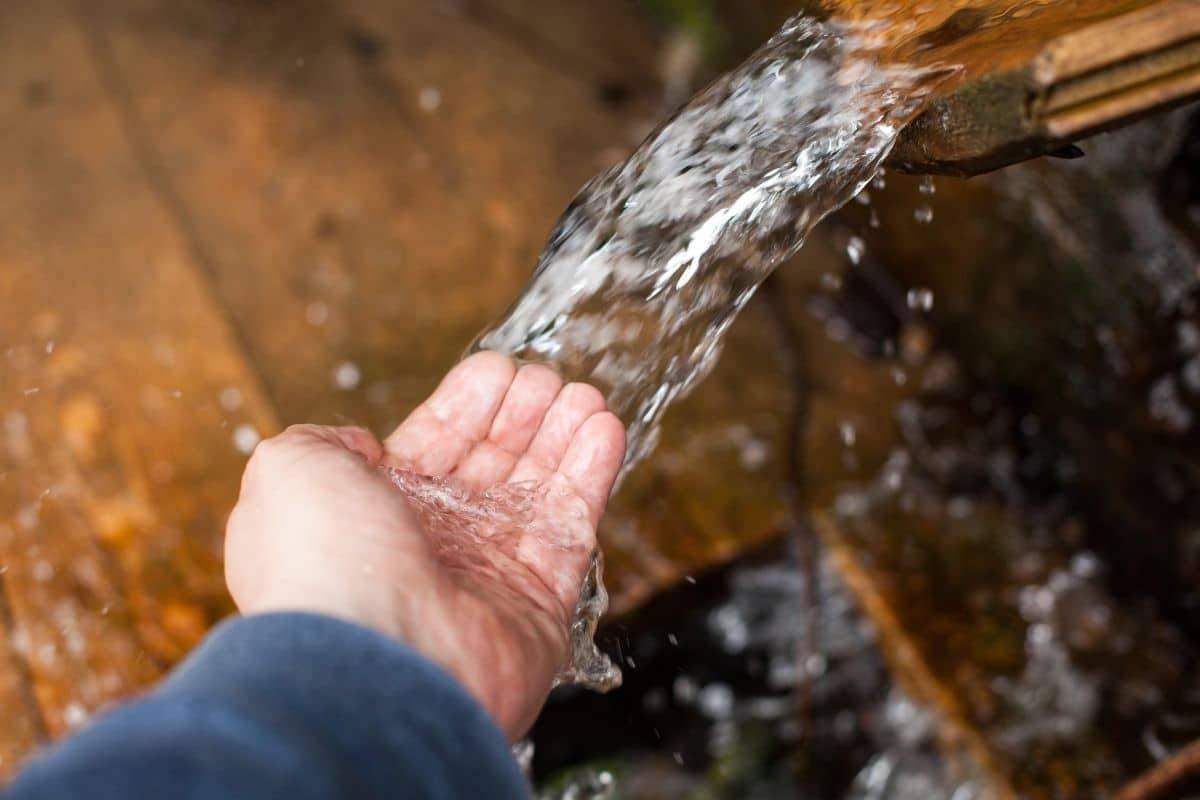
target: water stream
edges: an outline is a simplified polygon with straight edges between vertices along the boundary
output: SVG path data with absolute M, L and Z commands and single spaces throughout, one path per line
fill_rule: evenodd
M 573 200 L 555 228 L 528 285 L 504 318 L 478 338 L 473 348 L 505 351 L 525 360 L 551 362 L 570 378 L 599 386 L 628 428 L 627 468 L 641 461 L 655 447 L 658 423 L 669 406 L 695 386 L 717 360 L 724 333 L 764 279 L 799 248 L 818 221 L 850 200 L 874 177 L 903 125 L 918 113 L 947 70 L 920 69 L 883 61 L 885 39 L 866 27 L 796 17 L 739 67 L 704 90 L 657 130 L 626 160 L 590 182 Z
M 684 396 L 714 367 L 727 329 L 767 275 L 798 250 L 816 223 L 854 197 L 876 174 L 906 122 L 913 118 L 953 70 L 905 66 L 885 57 L 892 38 L 871 25 L 819 21 L 797 16 L 740 66 L 712 84 L 655 131 L 628 159 L 591 181 L 570 204 L 554 230 L 527 287 L 502 320 L 480 335 L 472 348 L 508 352 L 524 361 L 553 363 L 567 378 L 597 385 L 628 428 L 627 472 L 655 448 L 660 420 L 672 403 Z M 607 605 L 598 557 L 586 582 L 576 616 L 573 663 L 563 678 L 602 690 L 619 684 L 620 672 L 592 643 L 597 621 Z

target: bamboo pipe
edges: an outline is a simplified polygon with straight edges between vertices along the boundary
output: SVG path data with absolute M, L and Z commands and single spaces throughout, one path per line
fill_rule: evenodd
M 986 57 L 999 64 L 976 63 L 974 71 L 957 89 L 939 100 L 904 131 L 889 161 L 892 167 L 915 173 L 975 175 L 1045 154 L 1072 157 L 1082 154 L 1074 142 L 1200 98 L 1200 0 L 1129 3 L 1094 0 L 1088 4 L 1093 16 L 1082 20 L 1071 12 L 1072 0 L 1041 0 L 1035 13 L 1006 17 L 981 13 L 980 9 L 959 9 L 917 39 L 955 53 L 955 45 L 966 61 L 991 48 Z M 971 20 L 985 20 L 986 24 L 972 29 Z M 941 41 L 951 37 L 948 49 Z M 1038 12 L 1046 22 L 1039 25 Z

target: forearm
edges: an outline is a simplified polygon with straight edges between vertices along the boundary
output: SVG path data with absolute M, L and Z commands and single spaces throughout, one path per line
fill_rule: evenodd
M 167 796 L 180 800 L 233 797 L 346 798 L 525 798 L 524 783 L 509 754 L 506 740 L 480 706 L 446 674 L 410 649 L 368 630 L 328 618 L 299 614 L 274 614 L 235 620 L 222 626 L 152 695 L 107 715 L 85 731 L 50 750 L 20 775 L 4 796 L 6 800 L 33 798 Z

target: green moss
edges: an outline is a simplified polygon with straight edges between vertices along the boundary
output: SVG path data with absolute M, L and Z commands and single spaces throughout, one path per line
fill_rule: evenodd
M 720 19 L 714 0 L 640 0 L 640 4 L 655 21 L 664 28 L 683 32 L 694 37 L 700 42 L 706 57 L 710 60 L 716 60 L 722 52 L 727 40 L 726 31 Z

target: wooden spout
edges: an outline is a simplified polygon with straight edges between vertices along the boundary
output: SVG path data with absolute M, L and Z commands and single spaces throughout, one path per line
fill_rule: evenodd
M 1083 13 L 1071 0 L 1042 0 L 1023 7 L 1029 13 L 983 14 L 987 24 L 962 36 L 948 51 L 965 57 L 970 77 L 906 128 L 891 158 L 891 166 L 910 172 L 973 175 L 1046 154 L 1079 155 L 1071 145 L 1081 139 L 1200 98 L 1200 0 L 1131 3 L 1118 0 L 1091 0 Z M 925 36 L 932 42 L 961 14 L 961 9 Z M 973 69 L 969 59 L 979 57 L 970 45 L 993 51 Z

